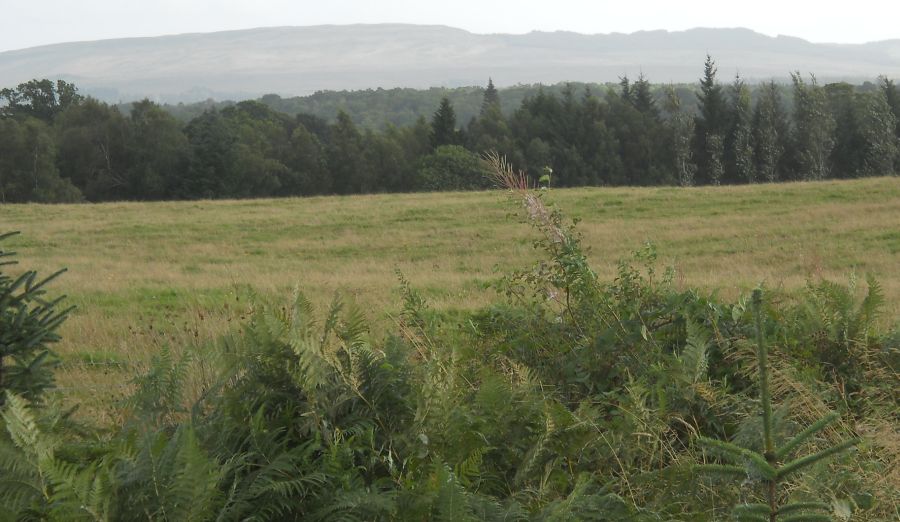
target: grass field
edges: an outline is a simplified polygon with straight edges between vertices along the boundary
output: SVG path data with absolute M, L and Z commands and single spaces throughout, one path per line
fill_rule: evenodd
M 508 215 L 514 210 L 500 192 L 492 192 L 328 197 L 300 199 L 75 205 L 5 205 L 0 208 L 0 231 L 18 230 L 23 233 L 5 245 L 19 251 L 21 264 L 47 273 L 64 266 L 70 270 L 52 287 L 79 307 L 62 329 L 64 340 L 57 348 L 65 363 L 58 375 L 60 386 L 72 389 L 90 410 L 120 396 L 130 375 L 163 346 L 213 339 L 245 312 L 245 285 L 264 293 L 286 293 L 297 285 L 312 299 L 323 304 L 337 290 L 366 309 L 375 325 L 387 326 L 399 306 L 397 268 L 439 309 L 472 308 L 486 303 L 495 295 L 488 285 L 502 271 L 526 267 L 537 255 L 532 247 L 533 231 Z M 595 188 L 554 190 L 545 196 L 571 217 L 578 217 L 594 268 L 603 276 L 612 277 L 617 262 L 648 240 L 655 243 L 662 263 L 676 267 L 678 285 L 718 290 L 729 298 L 762 281 L 772 287 L 799 288 L 811 276 L 846 281 L 851 273 L 876 275 L 886 292 L 892 317 L 896 317 L 900 300 L 900 177 L 867 180 L 712 188 Z

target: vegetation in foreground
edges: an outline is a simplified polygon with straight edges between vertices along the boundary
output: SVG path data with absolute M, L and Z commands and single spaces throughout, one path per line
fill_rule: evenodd
M 266 296 L 287 295 L 298 282 L 317 307 L 324 307 L 335 292 L 341 292 L 366 311 L 368 324 L 380 335 L 392 328 L 400 299 L 393 274 L 398 268 L 414 283 L 436 312 L 450 315 L 490 305 L 497 295 L 491 285 L 502 273 L 537 260 L 529 231 L 508 218 L 509 209 L 491 192 L 470 192 L 265 200 L 83 205 L 11 205 L 0 208 L 0 222 L 5 229 L 23 232 L 3 242 L 45 275 L 65 266 L 71 270 L 53 284 L 77 309 L 60 330 L 58 383 L 81 407 L 76 414 L 105 424 L 118 422 L 107 407 L 130 391 L 129 382 L 161 348 L 215 340 L 248 314 L 244 286 Z M 675 288 L 717 291 L 720 297 L 733 300 L 763 280 L 771 288 L 794 292 L 821 278 L 842 281 L 877 274 L 887 299 L 886 317 L 900 314 L 900 179 L 880 178 L 863 180 L 684 189 L 666 188 L 552 189 L 543 197 L 581 220 L 582 243 L 600 280 L 612 280 L 617 274 L 617 261 L 650 240 L 659 251 L 661 263 L 676 268 Z
M 338 299 L 321 317 L 301 294 L 286 303 L 255 296 L 246 319 L 219 343 L 162 351 L 117 411 L 122 421 L 111 431 L 75 423 L 51 393 L 28 400 L 23 389 L 7 389 L 0 446 L 0 515 L 8 519 L 321 520 L 719 520 L 732 514 L 737 520 L 895 520 L 899 514 L 897 373 L 900 333 L 878 327 L 884 303 L 878 282 L 870 278 L 862 290 L 822 281 L 795 295 L 766 290 L 731 302 L 673 285 L 672 272 L 659 270 L 653 248 L 642 249 L 609 280 L 600 279 L 589 265 L 576 230 L 510 171 L 498 165 L 522 217 L 534 226 L 543 256 L 531 269 L 508 274 L 496 285 L 504 297 L 474 312 L 449 316 L 435 312 L 401 275 L 404 311 L 386 337 L 372 336 L 360 311 Z M 15 305 L 19 292 L 3 279 L 4 306 Z

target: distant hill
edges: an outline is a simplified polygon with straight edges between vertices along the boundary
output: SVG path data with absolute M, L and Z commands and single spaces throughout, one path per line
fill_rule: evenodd
M 331 26 L 285 27 L 57 44 L 0 53 L 0 86 L 10 86 L 35 78 L 62 78 L 76 83 L 83 91 L 112 102 L 146 97 L 167 102 L 254 98 L 270 92 L 285 96 L 306 95 L 320 90 L 483 85 L 490 76 L 498 86 L 566 81 L 610 82 L 625 74 L 635 76 L 641 71 L 653 82 L 693 82 L 699 77 L 706 53 L 716 58 L 723 81 L 739 71 L 747 80 L 784 79 L 792 69 L 815 73 L 822 80 L 868 81 L 881 74 L 900 78 L 900 39 L 856 45 L 816 44 L 794 37 L 770 37 L 745 29 L 695 29 L 677 32 L 655 31 L 588 35 L 566 32 L 482 35 L 444 26 L 379 24 Z

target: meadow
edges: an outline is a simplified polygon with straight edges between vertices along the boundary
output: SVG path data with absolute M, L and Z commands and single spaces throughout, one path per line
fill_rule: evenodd
M 512 209 L 498 190 L 485 192 L 396 194 L 278 199 L 75 205 L 4 205 L 0 210 L 0 230 L 23 232 L 6 245 L 19 253 L 20 262 L 45 274 L 65 266 L 69 271 L 53 284 L 77 308 L 61 330 L 63 341 L 55 347 L 64 362 L 57 374 L 58 384 L 83 406 L 83 412 L 102 422 L 107 411 L 104 405 L 127 392 L 127 382 L 162 346 L 178 347 L 217 338 L 245 315 L 247 292 L 288 295 L 297 286 L 318 305 L 328 302 L 336 291 L 362 307 L 371 324 L 389 329 L 400 306 L 398 270 L 440 311 L 471 310 L 488 303 L 497 293 L 490 285 L 502 273 L 527 266 L 539 256 L 533 247 L 534 231 L 510 215 Z M 578 218 L 591 265 L 602 279 L 612 279 L 619 261 L 649 241 L 655 245 L 661 263 L 675 268 L 677 287 L 713 290 L 730 300 L 763 281 L 769 288 L 794 290 L 819 277 L 842 282 L 873 273 L 884 287 L 890 318 L 896 317 L 900 300 L 900 181 L 897 177 L 844 181 L 691 188 L 589 188 L 550 190 L 544 200 L 563 209 L 568 217 Z

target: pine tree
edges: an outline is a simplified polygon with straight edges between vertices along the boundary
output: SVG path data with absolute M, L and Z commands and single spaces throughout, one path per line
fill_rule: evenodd
M 631 88 L 631 101 L 634 107 L 643 114 L 651 116 L 655 118 L 658 117 L 658 111 L 651 91 L 649 82 L 641 72 Z
M 811 76 L 811 81 L 807 84 L 798 73 L 792 73 L 795 98 L 795 141 L 798 147 L 799 175 L 802 180 L 819 180 L 827 178 L 830 172 L 830 155 L 834 145 L 835 120 L 828 108 L 827 100 L 824 90 L 818 86 L 815 76 Z
M 724 177 L 724 140 L 722 135 L 716 133 L 706 134 L 706 151 L 707 164 L 706 164 L 708 180 L 713 185 L 720 185 Z
M 695 121 L 696 139 L 695 144 L 698 160 L 701 181 L 718 184 L 722 179 L 724 156 L 716 156 L 725 143 L 720 144 L 727 132 L 727 105 L 722 88 L 716 79 L 717 68 L 711 56 L 707 55 L 704 67 L 704 74 L 700 81 L 701 92 L 697 94 L 699 105 L 699 115 Z
M 9 260 L 16 253 L 0 249 L 0 404 L 4 402 L 7 390 L 32 401 L 39 401 L 43 392 L 54 383 L 51 369 L 53 358 L 47 346 L 59 340 L 56 330 L 65 320 L 71 308 L 60 310 L 59 306 L 64 297 L 53 299 L 46 298 L 46 285 L 66 270 L 60 270 L 39 281 L 36 271 L 29 270 L 16 277 L 3 272 L 4 267 L 15 265 L 17 261 Z M 7 239 L 18 232 L 0 234 L 0 241 Z
M 490 77 L 489 81 L 484 93 L 480 112 L 480 116 L 484 117 L 489 112 L 494 109 L 500 110 L 500 103 L 499 94 Z
M 756 181 L 756 175 L 753 163 L 752 132 L 751 123 L 751 103 L 749 89 L 740 77 L 736 77 L 731 91 L 732 99 L 732 113 L 734 119 L 731 138 L 731 156 L 733 164 L 734 181 L 752 183 Z
M 619 94 L 622 99 L 631 104 L 633 100 L 632 95 L 632 89 L 630 81 L 627 75 L 621 77 L 619 82 L 620 88 Z
M 787 137 L 787 124 L 785 114 L 781 104 L 778 88 L 772 81 L 761 87 L 760 98 L 754 111 L 752 125 L 752 134 L 755 168 L 758 180 L 766 182 L 774 182 L 780 180 L 780 163 L 785 150 L 784 142 Z
M 741 447 L 735 444 L 715 439 L 700 437 L 698 443 L 736 464 L 707 464 L 696 466 L 696 470 L 702 473 L 728 475 L 743 479 L 755 478 L 761 482 L 766 503 L 754 503 L 738 505 L 734 508 L 733 515 L 736 520 L 751 522 L 828 521 L 832 518 L 822 513 L 830 510 L 830 505 L 819 502 L 804 502 L 784 503 L 786 493 L 780 489 L 781 483 L 798 472 L 828 457 L 848 450 L 860 441 L 856 438 L 848 439 L 819 452 L 790 459 L 796 449 L 836 421 L 840 416 L 835 413 L 828 414 L 797 434 L 787 442 L 779 447 L 775 446 L 773 411 L 772 407 L 768 363 L 768 348 L 765 341 L 762 291 L 756 288 L 753 293 L 751 302 L 754 317 L 757 354 L 757 370 L 762 422 L 762 453 Z
M 694 134 L 694 119 L 682 110 L 680 100 L 673 86 L 668 86 L 666 93 L 665 109 L 669 115 L 668 124 L 672 142 L 672 158 L 675 168 L 676 178 L 681 186 L 693 186 L 697 167 L 693 160 L 693 155 L 691 147 L 691 140 Z
M 444 97 L 441 101 L 440 106 L 433 116 L 431 126 L 431 142 L 433 149 L 443 145 L 454 145 L 459 143 L 459 137 L 457 127 L 455 112 L 448 98 Z

